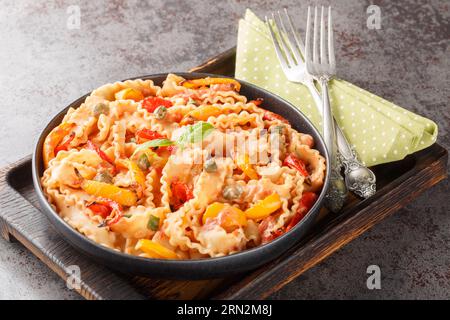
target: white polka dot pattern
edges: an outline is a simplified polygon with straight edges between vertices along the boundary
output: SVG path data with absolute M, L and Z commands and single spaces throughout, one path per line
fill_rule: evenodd
M 437 137 L 437 125 L 432 121 L 413 113 L 341 79 L 330 81 L 330 99 L 335 117 L 339 125 L 363 162 L 370 166 L 402 159 L 407 155 L 425 148 L 433 144 Z M 307 88 L 301 84 L 289 82 L 280 68 L 267 28 L 264 23 L 248 9 L 244 18 L 240 20 L 239 26 L 236 69 L 236 77 L 267 89 L 295 105 L 320 129 L 321 119 L 314 102 Z

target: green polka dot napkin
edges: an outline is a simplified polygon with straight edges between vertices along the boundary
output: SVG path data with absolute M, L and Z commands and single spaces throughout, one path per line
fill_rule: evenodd
M 436 141 L 438 129 L 436 124 L 430 120 L 415 114 L 343 80 L 332 80 L 330 84 L 330 99 L 334 115 L 340 127 L 357 152 L 360 159 L 368 166 L 400 160 L 407 155 L 425 148 L 431 145 Z M 314 101 L 307 88 L 300 84 L 288 81 L 281 69 L 266 25 L 248 9 L 244 19 L 240 19 L 238 37 L 236 69 L 236 77 L 264 88 L 282 97 L 297 107 L 320 129 L 322 124 L 320 116 Z

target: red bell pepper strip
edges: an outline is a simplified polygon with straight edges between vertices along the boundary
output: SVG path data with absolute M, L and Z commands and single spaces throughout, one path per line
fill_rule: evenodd
M 286 232 L 293 228 L 308 212 L 312 207 L 318 198 L 316 194 L 312 192 L 304 192 L 302 196 L 299 207 L 296 213 L 286 228 Z
M 186 202 L 194 197 L 193 195 L 192 188 L 191 188 L 186 184 L 182 182 L 176 180 L 171 183 L 172 200 L 171 204 L 175 210 L 177 210 Z
M 270 121 L 279 120 L 283 122 L 284 123 L 289 124 L 289 121 L 280 115 L 277 114 L 267 110 L 265 110 L 265 112 L 263 116 L 263 120 Z
M 252 103 L 256 105 L 256 106 L 260 106 L 263 102 L 264 100 L 261 98 L 257 98 L 259 99 L 249 101 L 249 103 Z
M 89 205 L 88 208 L 90 209 L 95 213 L 100 215 L 104 218 L 107 219 L 106 225 L 110 226 L 118 222 L 123 216 L 123 211 L 122 206 L 118 203 L 114 201 L 108 199 L 104 199 L 102 198 Z M 116 215 L 111 219 L 109 219 L 109 216 L 114 212 L 116 212 Z M 105 216 L 103 215 L 108 214 Z
M 146 98 L 142 101 L 142 107 L 145 109 L 149 112 L 153 113 L 158 107 L 163 106 L 167 108 L 169 108 L 173 105 L 171 101 L 159 97 L 155 97 L 151 96 Z
M 97 146 L 91 141 L 89 139 L 87 142 L 87 148 L 96 152 L 100 157 L 100 158 L 114 166 L 116 166 L 115 165 L 112 159 L 104 152 Z
M 261 238 L 262 244 L 267 243 L 277 238 L 283 234 L 285 233 L 285 231 L 283 227 L 276 230 L 273 230 L 267 233 L 267 229 L 271 229 L 275 223 L 276 222 L 274 216 L 270 216 L 262 220 L 258 228 Z
M 287 166 L 300 172 L 304 177 L 308 177 L 309 175 L 308 171 L 307 171 L 305 163 L 303 161 L 293 154 L 290 154 L 284 159 L 283 164 L 285 166 Z
M 136 132 L 136 139 L 138 143 L 142 143 L 146 140 L 165 139 L 167 139 L 167 137 L 158 133 L 159 132 L 155 131 L 149 129 L 143 128 L 145 129 L 141 129 Z M 170 153 L 175 149 L 175 146 L 168 146 L 166 147 L 158 147 L 157 151 L 157 154 L 161 156 L 166 150 Z
M 164 136 L 160 134 L 156 131 L 151 130 L 146 128 L 142 129 L 141 129 L 136 132 L 136 138 L 139 144 L 140 143 L 144 142 L 141 140 L 152 140 L 165 138 Z
M 65 141 L 57 146 L 55 149 L 55 156 L 61 151 L 67 151 L 69 148 L 71 143 L 75 137 L 75 132 L 73 132 L 69 135 L 68 135 Z
M 112 208 L 107 205 L 95 202 L 87 206 L 90 210 L 94 212 L 94 214 L 99 215 L 103 218 L 105 219 L 111 214 Z
M 118 222 L 123 216 L 123 211 L 121 205 L 114 201 L 108 200 L 108 203 L 111 208 L 115 211 L 116 211 L 116 214 L 113 219 L 109 220 L 107 223 L 108 226 L 112 225 Z

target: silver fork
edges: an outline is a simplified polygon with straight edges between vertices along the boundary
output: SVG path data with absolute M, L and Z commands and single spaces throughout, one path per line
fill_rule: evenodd
M 282 31 L 278 40 L 271 25 L 266 16 L 266 22 L 269 28 L 279 61 L 284 72 L 288 79 L 293 82 L 299 82 L 305 85 L 309 90 L 318 108 L 320 114 L 323 113 L 320 107 L 322 103 L 320 96 L 314 84 L 312 76 L 307 73 L 303 58 L 305 55 L 305 46 L 295 30 L 291 19 L 286 9 L 284 9 L 285 19 L 283 19 L 279 11 L 278 14 L 280 28 L 277 23 L 275 16 L 272 13 L 272 18 L 277 29 Z M 375 193 L 375 176 L 371 170 L 367 168 L 359 162 L 355 152 L 346 139 L 336 122 L 334 122 L 336 131 L 337 143 L 342 162 L 345 168 L 345 181 L 348 189 L 360 196 L 365 198 L 369 197 Z M 283 20 L 287 20 L 291 32 L 287 32 Z M 285 58 L 286 54 L 293 54 Z M 290 58 L 290 61 L 286 60 Z
M 323 137 L 331 159 L 331 175 L 330 187 L 327 193 L 325 202 L 328 208 L 333 211 L 341 209 L 345 201 L 347 194 L 344 182 L 340 173 L 341 167 L 335 137 L 335 130 L 332 112 L 330 107 L 328 83 L 331 77 L 335 75 L 335 62 L 331 14 L 331 7 L 329 7 L 328 18 L 328 54 L 327 54 L 325 30 L 324 6 L 321 11 L 320 34 L 319 39 L 319 25 L 318 20 L 317 7 L 315 7 L 314 24 L 312 50 L 312 58 L 311 55 L 311 30 L 310 7 L 308 7 L 308 12 L 305 43 L 305 57 L 306 69 L 309 74 L 319 81 L 322 91 Z M 320 43 L 320 58 L 319 55 L 319 41 Z
M 291 41 L 287 38 L 285 39 L 284 35 L 289 36 L 280 18 L 283 33 L 280 32 L 278 41 L 275 33 L 266 16 L 266 22 L 269 27 L 276 52 L 282 68 L 289 80 L 304 83 L 316 98 L 316 104 L 322 104 L 323 126 L 323 136 L 326 148 L 330 157 L 330 178 L 330 186 L 327 192 L 326 197 L 325 206 L 333 212 L 338 212 L 344 205 L 347 195 L 347 189 L 343 179 L 340 173 L 341 166 L 337 152 L 334 136 L 334 125 L 326 89 L 327 81 L 325 81 L 322 92 L 325 94 L 321 100 L 313 83 L 312 73 L 306 71 L 305 64 L 301 63 L 303 58 L 307 61 L 308 55 L 307 50 L 310 43 L 306 38 L 306 46 L 304 46 L 300 39 L 294 33 L 294 40 L 299 48 L 304 47 L 303 52 L 303 57 L 298 50 L 294 50 Z M 286 46 L 290 44 L 291 50 Z M 289 18 L 289 22 L 292 28 L 292 24 Z M 308 7 L 308 20 L 309 18 L 309 9 Z M 274 22 L 276 22 L 274 15 L 273 17 Z

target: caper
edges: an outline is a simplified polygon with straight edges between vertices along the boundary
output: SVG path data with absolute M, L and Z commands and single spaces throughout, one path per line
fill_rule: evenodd
M 206 161 L 204 165 L 204 170 L 209 173 L 212 173 L 217 171 L 217 165 L 214 159 L 211 158 Z
M 155 118 L 160 120 L 165 118 L 165 117 L 167 113 L 167 108 L 163 106 L 161 106 L 157 108 L 154 112 Z
M 240 198 L 243 192 L 243 188 L 239 185 L 234 185 L 230 186 L 227 186 L 224 188 L 222 193 L 224 198 L 228 200 L 233 200 L 239 198 Z
M 145 171 L 146 170 L 151 166 L 150 162 L 146 154 L 144 153 L 139 156 L 137 163 L 140 169 Z
M 95 181 L 107 183 L 112 184 L 112 177 L 107 171 L 103 171 L 98 173 L 97 173 L 95 177 L 94 178 Z
M 109 106 L 107 104 L 103 103 L 99 103 L 95 105 L 94 110 L 94 114 L 96 117 L 101 115 L 102 114 L 108 114 L 110 110 Z

